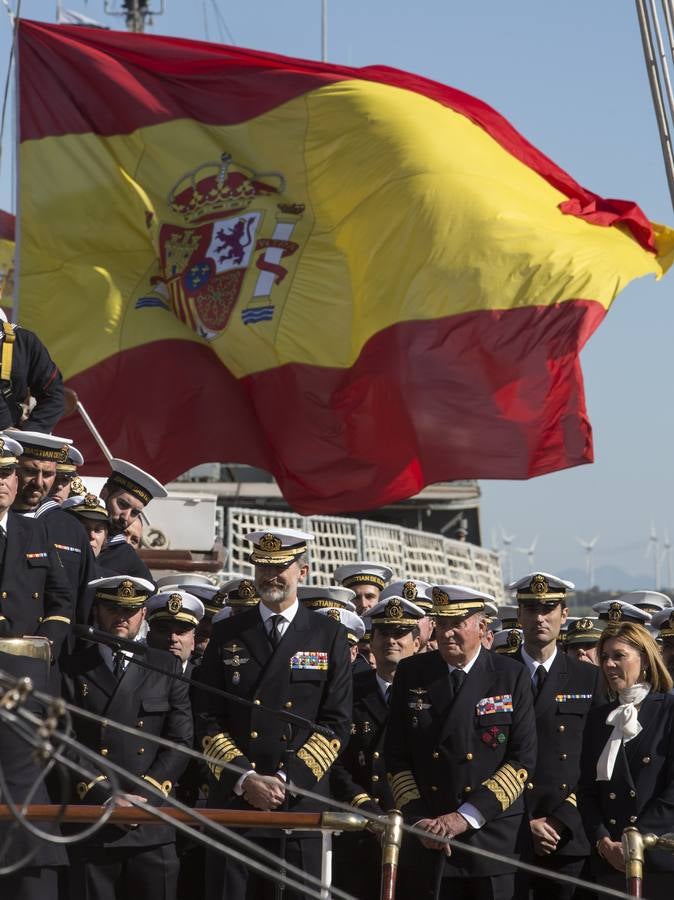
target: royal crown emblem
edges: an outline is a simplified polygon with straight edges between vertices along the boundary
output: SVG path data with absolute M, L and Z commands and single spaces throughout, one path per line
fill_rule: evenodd
M 97 509 L 99 506 L 99 499 L 95 494 L 91 493 L 87 493 L 84 497 L 83 502 L 83 506 L 88 509 Z
M 394 598 L 387 604 L 386 611 L 386 617 L 394 619 L 399 619 L 403 617 L 403 608 L 398 599 Z
M 435 606 L 440 607 L 449 605 L 450 601 L 449 595 L 444 591 L 438 587 L 434 587 L 432 591 L 432 599 Z
M 338 609 L 330 608 L 326 613 L 328 617 L 338 622 L 342 622 L 341 621 L 340 611 Z
M 70 482 L 70 489 L 69 496 L 81 496 L 87 494 L 87 490 L 86 486 L 82 480 L 80 476 L 75 476 Z
M 418 590 L 416 584 L 412 581 L 406 581 L 403 586 L 403 597 L 409 601 L 413 601 L 417 598 L 418 594 Z
M 5 447 L 5 442 L 1 437 L 0 439 L 0 454 L 4 453 Z
M 183 604 L 182 596 L 178 593 L 172 593 L 169 597 L 167 604 L 167 609 L 171 614 L 176 615 L 181 611 Z
M 255 595 L 255 589 L 254 585 L 251 581 L 247 580 L 242 580 L 239 585 L 238 592 L 240 599 L 245 600 L 252 599 Z
M 280 538 L 270 533 L 266 533 L 260 540 L 258 545 L 261 550 L 267 553 L 277 552 L 282 549 L 282 542 Z
M 531 593 L 539 595 L 544 595 L 548 593 L 549 589 L 549 585 L 547 580 L 543 575 L 537 574 L 531 580 L 529 587 Z
M 67 445 L 63 445 L 59 450 L 57 456 L 56 462 L 60 464 L 65 464 L 68 460 L 69 449 Z
M 620 603 L 616 602 L 611 602 L 608 612 L 608 620 L 612 622 L 620 622 L 622 619 L 622 608 Z
M 136 301 L 136 308 L 159 308 L 170 312 L 208 341 L 214 340 L 226 329 L 241 297 L 240 313 L 242 325 L 253 326 L 274 320 L 276 307 L 287 295 L 292 279 L 287 277 L 296 264 L 300 245 L 296 233 L 305 215 L 305 204 L 286 197 L 286 180 L 280 172 L 259 172 L 233 160 L 229 152 L 223 152 L 219 160 L 206 162 L 183 174 L 167 193 L 168 220 L 159 224 L 159 273 L 150 279 L 151 291 Z M 157 228 L 153 215 L 149 214 L 147 228 Z
M 137 596 L 134 584 L 130 580 L 125 580 L 120 583 L 117 593 L 119 597 L 126 600 L 136 598 Z
M 593 626 L 593 623 L 591 619 L 586 617 L 582 617 L 576 622 L 574 627 L 576 631 L 585 631 L 592 630 Z
M 507 637 L 507 645 L 511 648 L 518 649 L 522 642 L 522 637 L 519 631 L 515 630 L 510 630 Z

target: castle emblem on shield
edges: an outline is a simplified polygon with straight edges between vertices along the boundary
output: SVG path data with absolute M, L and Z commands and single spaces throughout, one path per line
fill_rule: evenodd
M 211 342 L 225 330 L 233 314 L 240 315 L 244 324 L 251 326 L 274 319 L 276 290 L 284 281 L 289 272 L 288 264 L 300 248 L 295 231 L 306 209 L 303 205 L 285 200 L 285 181 L 281 173 L 258 173 L 234 162 L 228 153 L 223 153 L 219 161 L 206 163 L 183 175 L 169 192 L 167 205 L 183 220 L 181 225 L 162 223 L 159 231 L 160 273 L 151 279 L 152 292 L 136 301 L 136 308 L 159 307 L 170 311 L 202 337 Z

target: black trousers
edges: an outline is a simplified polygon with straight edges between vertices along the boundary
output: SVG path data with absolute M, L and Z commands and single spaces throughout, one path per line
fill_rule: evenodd
M 514 900 L 515 896 L 514 874 L 503 874 L 474 878 L 442 878 L 438 900 Z M 517 900 L 521 900 L 518 895 Z
M 206 881 L 205 900 L 272 900 L 275 896 L 275 881 L 266 876 L 261 875 L 245 864 L 207 849 L 206 858 Z M 305 839 L 288 837 L 285 849 L 285 858 L 288 863 L 320 879 L 321 861 L 321 839 L 311 838 Z M 258 846 L 278 856 L 280 845 L 279 840 L 274 838 L 257 838 L 250 833 L 246 835 Z M 288 888 L 283 891 L 283 900 L 304 900 L 306 895 L 301 891 L 296 891 Z M 281 866 L 260 861 L 264 865 L 271 868 L 276 872 L 281 871 Z M 253 859 L 258 862 L 258 856 Z M 290 873 L 290 877 L 297 878 Z
M 0 897 L 15 900 L 58 900 L 58 869 L 54 867 L 27 867 L 14 874 L 0 877 Z
M 69 895 L 72 900 L 175 900 L 178 874 L 178 861 L 174 843 L 152 847 L 122 848 L 75 846 L 71 855 L 71 864 L 69 872 Z
M 532 900 L 572 900 L 579 897 L 578 890 L 575 885 L 542 876 L 535 875 L 524 871 L 519 871 L 516 875 L 516 894 L 525 898 L 529 896 L 529 890 L 532 890 Z M 526 862 L 549 871 L 577 878 L 584 877 L 588 857 L 564 856 L 560 855 L 538 856 L 532 854 L 531 858 L 526 858 Z

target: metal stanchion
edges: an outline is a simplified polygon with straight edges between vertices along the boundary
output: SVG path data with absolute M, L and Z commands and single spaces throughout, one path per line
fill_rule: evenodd
M 627 892 L 631 896 L 638 898 L 643 897 L 643 881 L 644 853 L 645 849 L 657 848 L 674 853 L 674 834 L 667 834 L 659 836 L 652 834 L 641 834 L 636 827 L 629 827 L 623 830 L 622 844 L 626 867 Z
M 403 819 L 401 813 L 397 810 L 392 810 L 383 820 L 381 880 L 380 900 L 395 900 L 398 863 L 403 833 Z

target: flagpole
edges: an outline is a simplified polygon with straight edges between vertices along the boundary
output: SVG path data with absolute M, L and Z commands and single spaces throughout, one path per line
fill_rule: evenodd
M 328 36 L 327 32 L 328 26 L 328 0 L 321 0 L 322 4 L 321 29 L 321 58 L 323 62 L 327 62 L 328 54 L 328 46 L 327 48 Z

